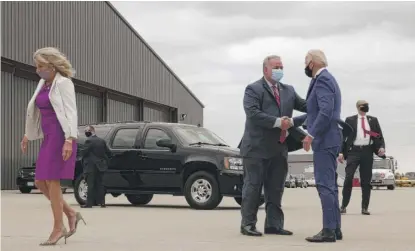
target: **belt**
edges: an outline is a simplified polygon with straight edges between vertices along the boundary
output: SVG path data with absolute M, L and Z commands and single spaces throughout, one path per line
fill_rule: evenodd
M 371 145 L 353 145 L 352 148 L 355 149 L 363 149 L 373 146 Z

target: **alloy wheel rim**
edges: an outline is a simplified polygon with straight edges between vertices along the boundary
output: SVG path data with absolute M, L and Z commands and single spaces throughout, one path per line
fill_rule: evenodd
M 196 201 L 198 203 L 205 203 L 210 200 L 210 199 L 212 195 L 212 186 L 209 181 L 208 181 L 204 179 L 198 179 L 192 184 L 191 189 L 191 195 L 194 201 Z
M 84 178 L 80 183 L 78 190 L 78 193 L 80 198 L 85 201 L 87 200 L 87 192 L 88 186 Z

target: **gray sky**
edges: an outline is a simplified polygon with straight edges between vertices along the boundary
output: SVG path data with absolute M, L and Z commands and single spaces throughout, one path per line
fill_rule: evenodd
M 299 95 L 305 97 L 310 80 L 304 75 L 304 58 L 307 51 L 316 48 L 324 50 L 328 59 L 329 70 L 336 78 L 341 88 L 343 97 L 342 118 L 356 114 L 355 103 L 358 99 L 366 99 L 370 104 L 370 114 L 379 118 L 385 138 L 387 154 L 397 157 L 401 171 L 415 170 L 415 165 L 410 157 L 415 153 L 414 135 L 415 127 L 415 104 L 413 97 L 415 90 L 415 2 L 221 2 L 111 2 L 201 100 L 206 106 L 204 113 L 204 126 L 215 132 L 234 147 L 238 144 L 243 132 L 245 119 L 242 103 L 245 86 L 262 77 L 262 59 L 269 54 L 277 54 L 282 57 L 285 74 L 282 82 L 294 86 Z

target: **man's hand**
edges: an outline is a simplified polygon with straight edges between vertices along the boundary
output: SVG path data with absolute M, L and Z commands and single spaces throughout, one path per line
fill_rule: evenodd
M 311 148 L 311 144 L 313 140 L 314 139 L 310 136 L 308 135 L 304 138 L 303 143 L 303 149 L 308 152 Z
M 378 152 L 379 157 L 380 156 L 384 156 L 385 154 L 385 149 L 384 148 L 380 148 Z
M 282 116 L 284 117 L 281 117 L 281 130 L 288 130 L 289 128 L 293 126 L 294 125 L 290 122 L 292 122 L 290 118 L 286 116 Z
M 337 159 L 339 163 L 344 163 L 344 157 L 342 153 L 340 153 Z

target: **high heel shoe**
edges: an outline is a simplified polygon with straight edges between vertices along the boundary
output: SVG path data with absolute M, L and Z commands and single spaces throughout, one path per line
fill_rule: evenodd
M 86 226 L 86 223 L 82 215 L 78 212 L 77 212 L 75 216 L 76 218 L 75 224 L 75 228 L 73 230 L 69 231 L 69 232 L 66 238 L 68 238 L 74 234 L 76 233 L 77 227 L 80 220 L 81 222 L 81 219 Z
M 52 242 L 50 239 L 44 242 L 39 244 L 41 246 L 52 246 L 57 244 L 60 239 L 64 238 L 65 242 L 66 245 L 66 240 L 68 237 L 68 233 L 65 227 L 62 228 L 62 232 L 61 234 L 56 240 Z

